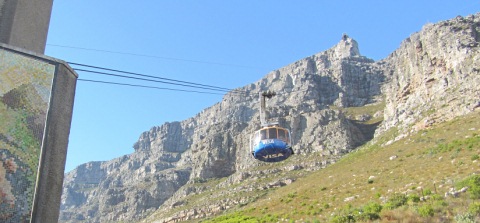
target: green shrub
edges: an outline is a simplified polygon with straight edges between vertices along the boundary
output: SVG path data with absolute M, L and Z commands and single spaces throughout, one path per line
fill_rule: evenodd
M 234 212 L 236 213 L 227 214 L 229 215 L 220 216 L 210 220 L 204 221 L 206 223 L 218 223 L 216 222 L 229 223 L 242 222 L 251 223 L 255 223 L 259 222 L 259 219 L 255 218 L 256 217 L 247 216 L 240 212 Z
M 392 210 L 402 206 L 406 204 L 407 202 L 407 197 L 403 194 L 395 194 L 394 196 L 387 201 L 384 207 L 389 210 Z
M 472 161 L 477 160 L 480 158 L 480 156 L 477 154 L 473 155 L 472 155 L 471 159 Z
M 298 195 L 297 194 L 296 192 L 292 193 L 287 194 L 287 197 L 290 198 L 294 198 Z
M 278 222 L 279 218 L 277 215 L 268 214 L 262 217 L 261 218 L 259 222 Z
M 427 188 L 427 189 L 424 190 L 423 193 L 425 196 L 431 195 L 432 193 L 432 191 L 431 190 Z
M 363 207 L 363 209 L 365 212 L 374 213 L 380 213 L 383 208 L 381 205 L 375 202 L 369 202 L 368 204 Z
M 408 201 L 410 201 L 416 203 L 420 202 L 420 197 L 418 195 L 414 194 L 410 194 L 408 197 Z
M 480 197 L 480 176 L 478 175 L 473 175 L 469 177 L 458 183 L 457 186 L 458 188 L 467 187 L 468 187 L 468 190 L 467 190 L 469 194 L 472 199 L 479 199 Z
M 437 194 L 433 194 L 432 196 L 431 194 L 431 199 L 437 201 L 443 201 L 444 199 L 445 198 L 441 195 Z
M 423 217 L 430 217 L 434 215 L 434 210 L 432 206 L 428 204 L 426 205 L 420 206 L 417 211 L 418 211 L 418 214 Z
M 434 206 L 438 207 L 437 206 L 447 207 L 449 204 L 443 199 L 441 200 L 436 200 L 435 199 Z
M 480 215 L 480 202 L 474 202 L 470 204 L 469 207 L 468 212 L 474 215 Z
M 458 223 L 475 223 L 475 216 L 469 213 L 464 213 L 466 214 L 459 214 L 454 217 L 455 222 Z
M 344 207 L 338 210 L 338 212 L 330 218 L 330 222 L 335 223 L 347 223 L 354 222 L 356 221 L 355 216 L 356 213 L 359 213 L 359 210 L 354 208 L 353 208 L 351 204 L 349 204 Z
M 358 217 L 359 220 L 373 220 L 380 219 L 380 215 L 379 214 L 383 208 L 380 204 L 374 202 L 370 202 L 364 206 L 363 206 L 362 210 L 364 210 L 358 213 L 360 213 Z
M 330 220 L 331 223 L 346 223 L 353 222 L 353 218 L 350 219 L 349 216 L 341 215 L 334 215 Z
M 341 213 L 334 215 L 330 220 L 330 222 L 335 223 L 346 223 L 355 222 L 355 219 L 352 213 Z

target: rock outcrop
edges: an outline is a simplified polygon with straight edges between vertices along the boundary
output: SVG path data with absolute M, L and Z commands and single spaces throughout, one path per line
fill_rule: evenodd
M 436 24 L 429 24 L 403 42 L 400 47 L 388 57 L 377 62 L 361 55 L 356 41 L 344 34 L 338 44 L 328 50 L 311 56 L 269 73 L 259 81 L 232 91 L 225 95 L 222 101 L 200 112 L 196 116 L 180 122 L 166 123 L 143 133 L 134 145 L 135 152 L 109 161 L 86 163 L 65 175 L 60 222 L 110 222 L 139 220 L 150 216 L 145 221 L 176 222 L 209 216 L 256 198 L 247 196 L 233 196 L 232 194 L 279 187 L 290 184 L 294 179 L 284 177 L 281 173 L 302 169 L 317 170 L 335 162 L 338 158 L 372 139 L 391 129 L 396 128 L 402 134 L 420 130 L 432 123 L 447 120 L 470 112 L 479 107 L 480 89 L 478 42 L 479 38 L 479 14 L 473 16 L 457 18 Z M 250 134 L 260 127 L 258 93 L 271 89 L 278 94 L 268 101 L 269 117 L 290 128 L 294 142 L 295 161 L 264 169 L 265 163 L 258 162 L 251 157 L 249 146 Z M 349 108 L 369 105 L 380 105 L 376 116 L 383 116 L 385 121 L 366 124 L 373 114 L 363 114 L 353 117 L 346 112 Z M 202 201 L 196 206 L 176 211 L 172 209 L 186 205 L 188 196 L 207 191 L 213 187 L 230 189 L 209 198 L 197 198 Z M 214 186 L 196 187 L 195 183 L 210 181 L 223 178 Z M 261 184 L 260 179 L 267 175 L 276 175 L 275 180 Z M 162 216 L 151 215 L 155 210 L 161 210 Z M 248 179 L 250 184 L 237 186 Z
M 451 20 L 438 23 L 425 25 L 421 31 L 412 35 L 404 41 L 399 48 L 383 61 L 384 65 L 384 72 L 389 80 L 389 84 L 385 85 L 385 92 L 386 104 L 384 121 L 378 131 L 378 135 L 395 126 L 401 133 L 399 138 L 410 131 L 418 131 L 435 123 L 450 120 L 455 117 L 467 114 L 480 106 L 480 80 L 479 76 L 480 58 L 479 51 L 480 29 L 480 14 L 464 17 L 459 16 Z M 413 125 L 413 129 L 408 127 Z

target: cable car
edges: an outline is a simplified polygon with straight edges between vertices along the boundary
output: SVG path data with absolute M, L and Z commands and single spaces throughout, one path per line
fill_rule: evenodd
M 253 133 L 250 139 L 251 148 L 253 157 L 258 160 L 266 162 L 277 162 L 285 160 L 293 154 L 291 135 L 289 130 L 285 128 L 278 126 L 278 123 L 267 123 L 265 116 L 266 116 L 265 107 L 265 98 L 269 98 L 273 97 L 276 93 L 268 91 L 266 92 L 260 93 L 260 99 L 261 103 L 260 110 L 260 117 L 262 128 Z
M 277 162 L 282 161 L 286 159 L 294 153 L 291 147 L 291 140 L 290 131 L 284 128 L 276 126 L 267 126 L 269 127 L 264 127 L 257 131 L 253 134 L 251 140 L 252 154 L 255 159 L 266 162 Z

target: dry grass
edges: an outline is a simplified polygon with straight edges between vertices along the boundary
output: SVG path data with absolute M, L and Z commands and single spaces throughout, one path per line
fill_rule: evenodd
M 250 216 L 265 222 L 275 221 L 286 222 L 327 222 L 332 220 L 332 216 L 337 216 L 349 210 L 359 209 L 370 202 L 378 203 L 384 205 L 385 201 L 397 194 L 411 194 L 423 197 L 428 194 L 442 197 L 457 182 L 467 177 L 480 172 L 480 167 L 478 158 L 480 150 L 480 116 L 478 111 L 470 115 L 437 125 L 386 146 L 368 144 L 356 151 L 347 155 L 338 162 L 324 169 L 317 171 L 299 179 L 290 185 L 271 191 L 261 199 L 243 207 L 241 211 L 236 212 L 231 216 Z M 472 200 L 463 194 L 460 198 L 433 199 L 409 204 L 393 210 L 381 210 L 379 222 L 451 222 L 456 215 L 465 213 Z M 422 217 L 417 210 L 428 204 L 433 208 L 433 216 Z M 395 138 L 394 133 L 384 135 L 383 139 L 376 140 L 380 143 Z M 236 222 L 227 220 L 219 222 Z M 391 160 L 392 155 L 397 158 Z

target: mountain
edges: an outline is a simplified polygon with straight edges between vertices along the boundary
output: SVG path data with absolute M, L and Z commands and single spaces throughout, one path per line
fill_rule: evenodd
M 200 112 L 196 116 L 180 122 L 172 122 L 154 127 L 142 134 L 134 145 L 135 152 L 109 161 L 85 163 L 65 175 L 60 222 L 108 222 L 131 221 L 164 222 L 196 221 L 250 204 L 279 188 L 286 188 L 309 173 L 317 172 L 337 162 L 347 154 L 366 144 L 377 142 L 387 146 L 436 125 L 473 112 L 480 106 L 479 46 L 480 28 L 480 13 L 424 26 L 422 30 L 403 41 L 398 49 L 383 60 L 375 61 L 361 55 L 357 42 L 344 33 L 339 43 L 330 49 L 300 60 L 269 73 L 259 81 L 227 93 L 222 101 Z M 270 117 L 292 130 L 295 155 L 282 163 L 264 163 L 257 161 L 251 156 L 249 142 L 251 133 L 260 127 L 259 106 L 259 93 L 270 89 L 278 94 L 267 102 Z M 380 140 L 393 133 L 393 138 L 384 142 Z

